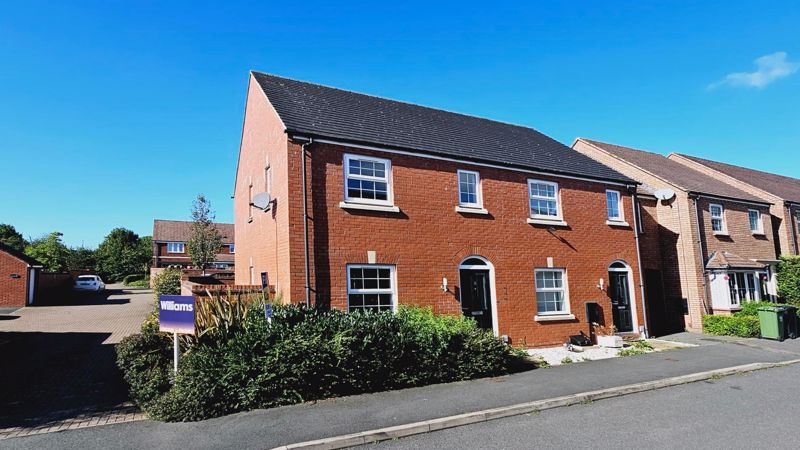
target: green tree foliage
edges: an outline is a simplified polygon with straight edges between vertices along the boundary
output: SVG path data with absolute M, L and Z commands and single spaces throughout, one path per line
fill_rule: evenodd
M 9 224 L 0 224 L 0 242 L 18 251 L 23 252 L 25 249 L 27 243 L 23 237 L 15 228 L 15 227 Z
M 219 251 L 222 244 L 222 238 L 220 233 L 213 222 L 215 218 L 215 214 L 211 207 L 211 203 L 203 194 L 199 194 L 193 204 L 192 213 L 192 217 L 193 221 L 191 229 L 191 234 L 187 244 L 188 252 L 194 266 L 204 271 L 210 264 L 214 262 L 216 255 Z
M 59 232 L 53 232 L 49 234 L 31 241 L 25 249 L 25 253 L 38 261 L 44 265 L 45 270 L 55 272 L 61 272 L 67 270 L 67 262 L 69 250 L 60 238 L 64 235 Z
M 66 264 L 67 270 L 81 271 L 82 270 L 94 271 L 96 263 L 95 252 L 94 250 L 81 246 L 79 247 L 70 248 L 66 260 Z
M 133 231 L 123 228 L 114 228 L 95 251 L 97 272 L 108 281 L 118 281 L 130 274 L 146 273 L 152 256 L 151 240 L 147 238 L 141 238 Z
M 777 277 L 778 291 L 779 297 L 784 301 L 796 305 L 800 304 L 800 256 L 782 256 L 777 268 Z

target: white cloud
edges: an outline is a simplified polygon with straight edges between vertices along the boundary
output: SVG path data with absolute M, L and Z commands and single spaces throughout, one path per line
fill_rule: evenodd
M 725 85 L 737 87 L 752 87 L 761 89 L 777 80 L 791 75 L 800 69 L 800 63 L 791 62 L 787 60 L 787 54 L 784 52 L 777 52 L 772 54 L 762 56 L 754 60 L 757 69 L 753 72 L 741 72 L 731 73 L 721 80 L 711 84 L 706 88 L 714 89 Z

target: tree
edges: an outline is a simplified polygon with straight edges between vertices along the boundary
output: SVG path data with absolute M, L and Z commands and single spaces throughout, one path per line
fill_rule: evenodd
M 67 258 L 70 250 L 63 243 L 61 239 L 63 234 L 59 232 L 53 232 L 49 234 L 31 241 L 25 249 L 25 253 L 43 264 L 44 268 L 49 271 L 56 272 L 61 272 L 66 270 L 67 266 Z
M 67 270 L 74 271 L 79 271 L 83 270 L 94 271 L 96 263 L 95 252 L 94 250 L 82 246 L 78 247 L 70 248 L 66 260 L 66 264 Z
M 200 268 L 205 275 L 205 269 L 216 259 L 216 255 L 219 251 L 222 244 L 222 237 L 219 231 L 213 222 L 215 218 L 215 214 L 211 207 L 211 203 L 203 194 L 199 194 L 193 204 L 192 211 L 192 217 L 193 221 L 189 240 L 187 244 L 188 248 L 188 252 L 194 266 Z
M 101 276 L 109 281 L 118 281 L 130 274 L 146 274 L 152 255 L 152 247 L 146 243 L 142 244 L 143 240 L 133 231 L 123 228 L 115 228 L 108 234 L 95 252 L 96 260 L 96 270 Z
M 24 251 L 27 244 L 22 235 L 15 228 L 15 227 L 9 224 L 0 224 L 0 242 L 20 252 Z

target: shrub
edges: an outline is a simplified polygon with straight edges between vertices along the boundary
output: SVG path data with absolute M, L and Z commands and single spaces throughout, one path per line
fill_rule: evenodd
M 758 316 L 758 309 L 762 307 L 785 306 L 785 304 L 774 303 L 770 302 L 754 302 L 744 302 L 741 306 L 741 310 L 733 314 L 739 318 L 741 316 Z
M 130 395 L 142 408 L 146 409 L 163 394 L 169 390 L 170 384 L 170 373 L 172 361 L 172 347 L 170 338 L 166 335 L 157 332 L 158 328 L 157 322 L 155 327 L 143 325 L 141 333 L 132 335 L 125 338 L 116 346 L 117 362 L 129 387 Z
M 153 279 L 153 290 L 154 296 L 158 299 L 159 295 L 179 295 L 181 287 L 181 270 L 169 268 L 157 274 Z
M 703 318 L 703 329 L 705 333 L 716 335 L 725 335 L 741 337 L 758 337 L 760 333 L 760 323 L 757 316 L 749 315 L 736 315 L 732 316 L 714 315 L 705 315 Z
M 123 284 L 127 285 L 132 282 L 141 280 L 145 278 L 145 274 L 138 273 L 136 274 L 131 274 L 127 275 L 124 277 L 122 279 Z
M 800 305 L 800 256 L 781 256 L 777 268 L 777 277 L 778 293 L 782 300 L 793 305 Z
M 134 287 L 147 288 L 150 286 L 150 282 L 149 278 L 144 278 L 146 279 L 143 279 L 132 281 L 124 284 L 129 287 Z
M 431 309 L 403 307 L 396 313 L 326 311 L 294 305 L 275 305 L 271 324 L 267 322 L 256 298 L 243 299 L 230 296 L 206 300 L 210 314 L 223 317 L 218 323 L 206 328 L 184 352 L 174 384 L 165 390 L 161 374 L 169 373 L 171 361 L 168 356 L 171 346 L 168 338 L 157 339 L 139 337 L 124 341 L 121 345 L 145 347 L 144 343 L 163 346 L 158 355 L 166 354 L 167 358 L 157 362 L 167 368 L 153 369 L 154 357 L 143 362 L 130 357 L 120 357 L 120 365 L 131 385 L 131 398 L 154 418 L 169 421 L 201 420 L 235 412 L 340 396 L 505 374 L 517 367 L 523 357 L 490 333 L 478 328 L 473 320 L 458 316 L 434 315 Z M 150 324 L 142 334 L 160 335 L 151 331 L 158 326 Z M 124 348 L 121 353 L 130 354 L 131 348 Z M 152 379 L 148 384 L 141 380 Z

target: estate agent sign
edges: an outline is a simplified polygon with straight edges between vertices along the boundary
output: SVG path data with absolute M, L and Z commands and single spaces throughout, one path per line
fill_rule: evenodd
M 159 298 L 159 317 L 160 331 L 178 334 L 195 334 L 195 311 L 194 296 L 161 295 Z

